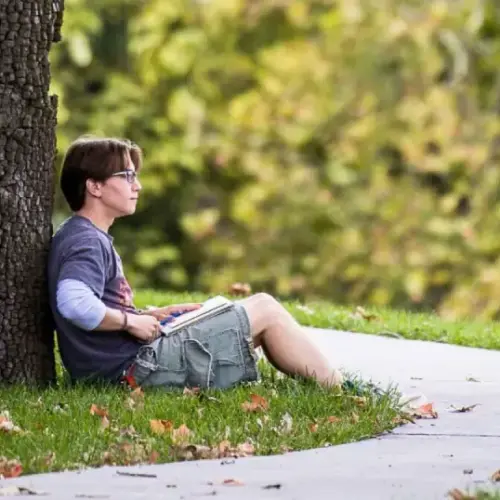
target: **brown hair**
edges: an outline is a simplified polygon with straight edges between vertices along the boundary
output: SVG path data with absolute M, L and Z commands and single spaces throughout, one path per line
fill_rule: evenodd
M 127 139 L 111 138 L 100 138 L 85 136 L 79 138 L 71 144 L 66 153 L 63 162 L 60 181 L 62 192 L 72 211 L 79 211 L 84 206 L 87 179 L 92 179 L 98 181 L 105 181 L 113 174 L 125 170 L 125 160 L 127 151 L 138 173 L 142 165 L 142 152 L 139 147 Z

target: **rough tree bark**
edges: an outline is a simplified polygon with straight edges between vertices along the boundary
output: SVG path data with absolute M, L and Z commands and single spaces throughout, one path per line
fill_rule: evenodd
M 52 42 L 59 41 L 64 0 L 0 0 L 0 383 L 34 383 L 54 381 L 53 326 L 48 304 L 46 276 L 46 259 L 52 233 L 51 221 L 54 193 L 54 169 L 57 96 L 49 96 L 50 70 L 48 55 Z

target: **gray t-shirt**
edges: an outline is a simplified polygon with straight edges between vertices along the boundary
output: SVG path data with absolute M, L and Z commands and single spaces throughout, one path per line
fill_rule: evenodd
M 94 293 L 107 307 L 137 313 L 133 303 L 132 291 L 124 275 L 121 260 L 114 248 L 112 237 L 99 229 L 88 219 L 75 215 L 66 220 L 58 229 L 52 240 L 48 266 L 48 278 L 50 305 L 54 316 L 61 358 L 72 380 L 84 379 L 118 381 L 123 372 L 133 361 L 142 343 L 125 331 L 85 331 L 63 317 L 57 309 L 57 286 L 59 281 L 68 279 L 81 281 L 91 289 Z

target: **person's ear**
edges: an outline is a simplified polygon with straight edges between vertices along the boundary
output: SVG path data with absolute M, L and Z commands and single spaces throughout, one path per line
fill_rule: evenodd
M 86 189 L 89 194 L 94 197 L 99 198 L 102 196 L 101 183 L 92 179 L 87 179 L 86 182 Z

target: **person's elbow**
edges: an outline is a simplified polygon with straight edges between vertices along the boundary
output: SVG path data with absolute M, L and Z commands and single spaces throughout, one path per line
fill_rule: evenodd
M 58 287 L 56 300 L 57 304 L 57 310 L 62 317 L 79 328 L 88 331 L 96 329 L 103 320 L 106 313 L 106 307 L 103 302 L 94 295 L 90 289 L 84 290 L 80 283 L 78 288 L 73 283 L 64 282 Z

